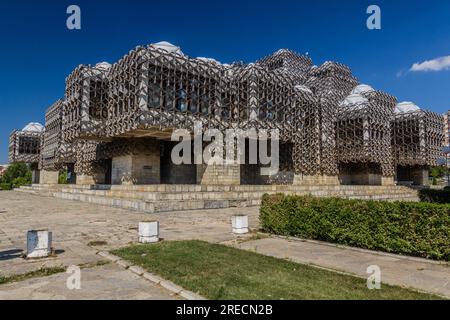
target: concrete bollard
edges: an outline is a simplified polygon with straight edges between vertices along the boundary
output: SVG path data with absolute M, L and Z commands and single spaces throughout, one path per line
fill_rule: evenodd
M 249 232 L 248 225 L 248 216 L 246 215 L 235 215 L 233 216 L 232 217 L 232 232 L 236 234 L 245 234 Z
M 139 222 L 139 243 L 154 243 L 159 241 L 159 222 L 157 221 L 148 221 L 146 222 Z
M 52 232 L 45 230 L 31 230 L 27 232 L 27 258 L 42 258 L 47 257 L 52 254 Z

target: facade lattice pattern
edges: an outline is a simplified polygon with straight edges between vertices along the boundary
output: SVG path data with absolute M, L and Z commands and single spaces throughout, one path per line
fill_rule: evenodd
M 38 164 L 40 161 L 40 156 L 41 146 L 43 139 L 43 132 L 21 131 L 16 130 L 11 133 L 9 140 L 9 163 L 20 162 Z
M 280 153 L 282 171 L 307 176 L 338 176 L 341 165 L 378 167 L 382 176 L 393 177 L 396 165 L 435 165 L 441 154 L 443 139 L 443 120 L 436 114 L 426 111 L 395 113 L 396 98 L 359 83 L 347 66 L 334 62 L 327 62 L 314 67 L 310 58 L 284 49 L 253 63 L 222 64 L 212 59 L 186 57 L 180 49 L 167 43 L 136 47 L 112 66 L 103 62 L 94 66 L 81 65 L 66 78 L 65 98 L 48 109 L 46 116 L 46 129 L 42 155 L 42 167 L 47 170 L 57 170 L 66 163 L 75 163 L 75 172 L 90 175 L 104 172 L 107 159 L 145 148 L 145 138 L 169 140 L 173 129 L 193 130 L 194 123 L 201 123 L 204 129 L 234 129 L 279 130 L 282 149 Z M 10 150 L 11 160 L 20 159 L 19 131 L 11 136 Z M 35 152 L 41 138 L 34 136 L 25 144 L 30 151 Z M 25 158 L 36 160 L 40 152 Z
M 392 132 L 394 155 L 394 160 L 397 166 L 414 166 L 418 165 L 427 166 L 433 166 L 438 165 L 438 159 L 443 158 L 442 149 L 443 143 L 445 138 L 444 133 L 442 116 L 430 111 L 419 110 L 412 112 L 400 112 L 395 115 L 395 120 L 392 126 Z

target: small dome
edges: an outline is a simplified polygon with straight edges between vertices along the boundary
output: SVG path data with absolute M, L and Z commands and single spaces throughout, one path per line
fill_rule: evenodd
M 352 94 L 359 94 L 371 92 L 376 91 L 370 86 L 365 84 L 361 84 L 361 85 L 356 86 L 351 93 Z
M 220 62 L 212 58 L 202 57 L 198 57 L 195 59 L 202 61 L 210 63 L 218 64 L 222 64 Z
M 39 123 L 31 122 L 33 123 L 30 123 L 23 128 L 22 131 L 27 132 L 37 132 L 39 133 L 44 132 L 45 129 L 43 125 Z
M 154 44 L 151 44 L 150 46 L 155 49 L 160 49 L 165 51 L 169 53 L 174 53 L 182 56 L 184 55 L 180 48 L 166 41 L 162 41 Z
M 395 113 L 406 113 L 419 111 L 422 109 L 412 102 L 401 102 L 400 104 L 399 102 L 395 108 Z
M 106 71 L 110 69 L 112 65 L 107 62 L 100 62 L 95 65 L 95 68 L 98 69 Z
M 366 103 L 369 101 L 359 93 L 352 93 L 339 105 L 342 106 L 349 106 Z
M 304 92 L 310 93 L 310 94 L 314 93 L 306 86 L 302 85 L 296 85 L 294 88 L 297 90 Z
M 275 55 L 279 55 L 285 53 L 289 53 L 290 51 L 290 50 L 282 48 L 283 49 L 280 49 L 273 54 Z

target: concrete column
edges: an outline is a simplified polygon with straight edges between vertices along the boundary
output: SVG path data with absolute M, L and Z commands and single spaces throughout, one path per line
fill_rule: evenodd
M 203 185 L 240 185 L 240 164 L 226 164 L 222 165 L 212 164 L 209 165 L 203 164 L 197 166 L 197 183 Z
M 58 184 L 59 171 L 50 171 L 42 170 L 40 173 L 40 184 Z
M 421 185 L 425 186 L 429 185 L 429 173 L 428 169 L 424 168 L 416 168 L 412 171 L 412 175 L 413 181 L 415 185 Z
M 36 170 L 32 170 L 32 184 L 39 184 L 40 182 L 40 170 L 34 169 Z

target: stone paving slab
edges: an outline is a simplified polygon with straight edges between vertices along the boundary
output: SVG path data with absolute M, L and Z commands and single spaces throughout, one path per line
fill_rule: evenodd
M 245 242 L 238 245 L 242 249 L 255 251 L 262 254 L 290 260 L 296 262 L 310 264 L 344 272 L 367 278 L 369 276 L 366 272 L 368 266 L 375 265 L 380 266 L 381 272 L 382 282 L 390 284 L 413 288 L 450 297 L 450 265 L 445 263 L 438 263 L 424 259 L 405 257 L 399 255 L 385 254 L 371 251 L 338 246 L 312 241 L 291 240 L 279 238 L 266 238 L 263 239 Z
M 70 274 L 62 273 L 46 277 L 30 279 L 21 282 L 8 284 L 0 286 L 0 300 L 74 300 L 167 300 L 180 299 L 182 298 L 161 287 L 144 280 L 131 272 L 112 263 L 104 266 L 85 269 L 81 269 L 81 286 L 80 290 L 69 290 L 65 284 Z
M 252 240 L 251 235 L 237 237 L 231 233 L 231 215 L 244 213 L 249 215 L 250 228 L 258 229 L 258 207 L 184 211 L 149 215 L 121 209 L 19 193 L 1 191 L 0 196 L 0 275 L 16 274 L 38 269 L 40 266 L 93 264 L 105 258 L 95 254 L 99 251 L 106 251 L 122 247 L 137 242 L 137 223 L 142 220 L 155 219 L 160 222 L 161 238 L 168 240 L 183 240 L 196 239 L 239 246 L 244 249 L 254 250 L 260 253 L 288 259 L 301 263 L 307 263 L 366 277 L 366 268 L 370 265 L 377 265 L 381 267 L 383 282 L 392 284 L 411 287 L 443 295 L 450 296 L 450 267 L 433 263 L 424 259 L 416 259 L 361 250 L 349 249 L 309 241 L 305 242 L 275 238 Z M 24 260 L 19 256 L 26 245 L 26 230 L 45 227 L 53 231 L 55 248 L 58 252 L 57 257 L 41 260 Z M 38 280 L 34 279 L 15 284 L 6 285 L 20 297 L 27 294 L 19 289 L 28 283 L 38 286 L 51 278 Z M 32 298 L 50 297 L 53 289 L 50 284 L 44 284 Z M 130 288 L 127 294 L 131 297 L 140 298 L 139 292 L 133 292 L 134 284 L 130 282 Z M 87 246 L 91 241 L 107 241 L 106 245 L 94 247 Z M 119 274 L 112 270 L 111 277 L 115 274 L 120 278 L 123 272 L 131 272 L 122 268 Z M 106 288 L 104 295 L 98 294 L 99 298 L 109 298 Z M 126 280 L 128 276 L 124 276 L 122 286 L 127 289 Z M 109 291 L 111 298 L 115 297 L 113 291 Z M 67 277 L 63 274 L 50 277 Z M 6 286 L 0 286 L 0 291 L 5 290 Z M 103 281 L 109 281 L 105 273 Z M 241 244 L 237 239 L 246 240 Z M 71 294 L 65 293 L 70 300 Z
M 160 220 L 161 238 L 169 240 L 180 240 L 195 239 L 204 240 L 217 243 L 237 239 L 231 232 L 231 215 L 244 212 L 250 214 L 250 222 L 253 226 L 257 226 L 258 208 L 239 208 L 186 211 L 173 213 L 147 214 L 116 208 L 12 192 L 0 191 L 0 243 L 0 275 L 7 275 L 23 273 L 37 269 L 42 266 L 94 264 L 103 259 L 95 253 L 101 250 L 106 251 L 122 247 L 132 243 L 136 243 L 138 238 L 137 229 L 139 221 L 151 219 Z M 57 257 L 41 260 L 24 260 L 19 256 L 26 247 L 26 233 L 28 229 L 47 228 L 53 232 L 53 244 L 57 252 Z M 87 245 L 94 241 L 106 241 L 108 245 L 91 247 Z

